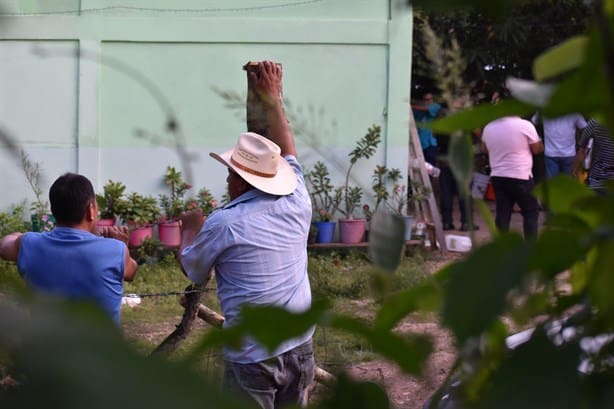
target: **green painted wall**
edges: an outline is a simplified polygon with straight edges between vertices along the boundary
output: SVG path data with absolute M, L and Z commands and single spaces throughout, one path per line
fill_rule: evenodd
M 207 155 L 231 147 L 244 126 L 245 74 L 240 67 L 248 60 L 272 59 L 281 62 L 284 68 L 284 95 L 300 148 L 300 160 L 307 168 L 320 158 L 329 163 L 336 183 L 340 182 L 348 153 L 371 124 L 382 125 L 384 142 L 373 160 L 356 165 L 355 181 L 369 191 L 371 173 L 376 163 L 407 169 L 411 52 L 411 13 L 402 0 L 219 0 L 121 0 L 0 0 L 0 125 L 44 168 L 45 188 L 63 171 L 76 171 L 89 176 L 98 190 L 109 179 L 124 181 L 130 190 L 157 195 L 163 191 L 162 174 L 168 164 L 192 173 L 195 187 L 209 186 L 219 198 L 225 189 L 225 170 Z M 1 181 L 0 211 L 19 201 L 34 198 L 14 158 L 4 147 L 0 148 L 0 171 L 8 176 Z M 175 141 L 165 128 L 168 112 L 178 119 L 182 137 L 195 160 L 186 165 L 174 151 Z M 235 94 L 239 107 L 229 108 L 219 91 Z M 149 134 L 144 140 L 136 134 Z

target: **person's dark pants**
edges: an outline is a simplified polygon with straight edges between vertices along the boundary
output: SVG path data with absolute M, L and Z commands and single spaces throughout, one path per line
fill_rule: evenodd
M 262 409 L 274 409 L 288 406 L 303 407 L 307 406 L 309 388 L 314 379 L 315 371 L 315 363 L 311 340 L 297 347 L 276 357 L 271 358 L 265 361 L 251 364 L 241 364 L 225 361 L 223 387 L 226 392 L 231 393 L 235 396 L 241 396 L 250 397 L 257 402 Z
M 439 150 L 437 146 L 430 146 L 424 149 L 423 148 L 423 153 L 425 161 L 436 167 L 438 166 L 438 162 Z
M 532 193 L 535 183 L 533 179 L 525 180 L 503 177 L 492 176 L 490 179 L 494 189 L 496 198 L 496 211 L 495 224 L 500 231 L 508 231 L 514 204 L 517 203 L 520 208 L 523 219 L 523 231 L 525 239 L 533 238 L 537 237 L 538 227 L 539 207 L 538 202 Z
M 453 224 L 453 205 L 454 197 L 458 196 L 459 209 L 461 214 L 460 219 L 463 225 L 468 222 L 468 210 L 466 201 L 462 199 L 459 193 L 457 183 L 452 173 L 451 169 L 447 166 L 443 166 L 440 168 L 441 172 L 439 177 L 440 197 L 440 210 L 443 224 Z

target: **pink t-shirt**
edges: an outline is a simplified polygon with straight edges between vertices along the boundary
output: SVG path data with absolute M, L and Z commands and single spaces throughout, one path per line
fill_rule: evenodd
M 527 180 L 532 177 L 532 154 L 529 145 L 539 141 L 539 137 L 535 128 L 531 122 L 518 117 L 504 117 L 489 123 L 483 130 L 482 139 L 488 150 L 490 167 L 491 167 L 491 176 L 496 176 Z

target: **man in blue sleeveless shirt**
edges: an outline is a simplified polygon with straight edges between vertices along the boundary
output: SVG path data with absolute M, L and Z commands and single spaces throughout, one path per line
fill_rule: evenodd
M 108 227 L 101 232 L 104 237 L 100 237 L 97 230 L 98 210 L 92 183 L 84 176 L 67 172 L 58 178 L 50 188 L 49 196 L 52 213 L 56 220 L 56 228 L 48 232 L 38 233 L 12 233 L 0 239 L 0 258 L 11 261 L 16 261 L 18 270 L 28 285 L 36 291 L 45 294 L 79 301 L 92 302 L 103 310 L 119 325 L 120 319 L 120 309 L 123 290 L 123 281 L 132 281 L 139 265 L 131 258 L 127 245 L 127 229 L 117 227 Z
M 257 72 L 248 73 L 248 80 L 264 106 L 267 118 L 267 138 L 251 131 L 241 134 L 235 148 L 223 153 L 210 155 L 228 168 L 227 185 L 231 201 L 222 209 L 211 214 L 203 224 L 202 214 L 198 210 L 186 213 L 182 217 L 183 234 L 180 257 L 187 276 L 196 283 L 206 283 L 214 266 L 218 290 L 218 296 L 225 319 L 224 327 L 230 327 L 240 320 L 240 310 L 243 305 L 262 306 L 278 306 L 297 313 L 310 309 L 311 293 L 307 270 L 307 238 L 311 220 L 311 202 L 306 187 L 302 169 L 298 162 L 294 139 L 284 113 L 281 98 L 281 66 L 265 60 L 259 63 Z M 315 365 L 311 340 L 315 328 L 310 328 L 306 333 L 282 343 L 275 351 L 270 351 L 250 337 L 244 339 L 240 348 L 236 349 L 227 346 L 224 350 L 225 367 L 224 386 L 231 393 L 247 394 L 265 409 L 270 409 L 293 405 L 306 406 L 309 387 L 314 378 Z

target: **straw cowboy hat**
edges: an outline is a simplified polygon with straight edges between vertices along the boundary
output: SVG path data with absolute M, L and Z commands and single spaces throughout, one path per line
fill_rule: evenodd
M 221 154 L 211 153 L 209 155 L 236 172 L 247 182 L 259 190 L 274 195 L 287 195 L 293 192 L 297 185 L 297 177 L 293 170 L 285 159 L 280 155 L 281 151 L 279 146 L 261 135 L 252 132 L 240 133 L 238 141 L 234 149 L 229 150 Z

